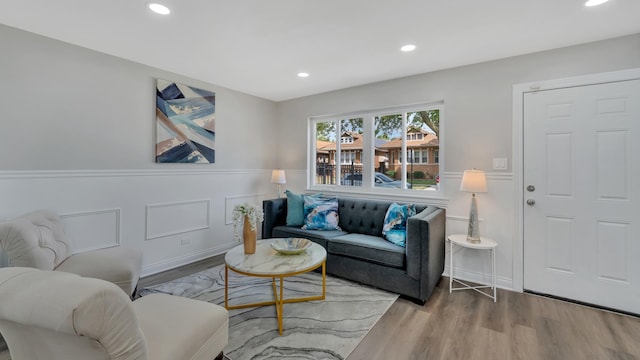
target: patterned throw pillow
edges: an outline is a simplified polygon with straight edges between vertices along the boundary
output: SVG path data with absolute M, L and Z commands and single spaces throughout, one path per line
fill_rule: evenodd
M 340 230 L 338 225 L 339 221 L 338 212 L 338 198 L 320 198 L 305 196 L 304 199 L 304 225 L 301 229 L 312 230 Z
M 405 247 L 406 235 L 406 224 L 409 217 L 416 215 L 416 210 L 415 205 L 412 204 L 400 205 L 394 202 L 389 207 L 385 216 L 382 233 L 385 239 L 399 246 Z
M 298 194 L 294 193 L 289 190 L 286 190 L 285 193 L 287 197 L 287 207 L 286 226 L 300 226 L 304 225 L 304 197 L 321 197 L 323 194 L 316 194 L 308 195 Z

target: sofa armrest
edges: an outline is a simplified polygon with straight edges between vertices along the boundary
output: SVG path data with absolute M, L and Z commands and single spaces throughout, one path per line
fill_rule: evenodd
M 86 359 L 105 358 L 97 353 L 105 355 L 110 359 L 146 359 L 146 343 L 129 298 L 118 286 L 103 280 L 81 277 L 77 275 L 60 271 L 44 271 L 32 268 L 11 267 L 0 269 L 0 296 L 3 300 L 0 315 L 4 336 L 7 329 L 7 343 L 21 337 L 19 348 L 36 344 L 57 344 L 49 350 L 54 354 L 62 352 L 69 354 L 85 354 L 79 356 Z M 55 355 L 48 357 L 30 356 L 26 358 L 63 358 Z M 29 354 L 36 354 L 46 352 L 38 350 Z
M 440 278 L 444 270 L 445 244 L 445 229 L 446 217 L 445 210 L 438 208 L 428 207 L 418 214 L 408 219 L 407 224 L 406 252 L 407 266 L 407 272 L 409 276 L 421 282 L 421 287 L 420 292 L 423 299 L 428 297 Z
M 279 198 L 277 199 L 263 200 L 263 207 L 264 217 L 262 225 L 262 239 L 272 238 L 272 231 L 274 227 L 286 224 L 287 206 L 287 198 Z

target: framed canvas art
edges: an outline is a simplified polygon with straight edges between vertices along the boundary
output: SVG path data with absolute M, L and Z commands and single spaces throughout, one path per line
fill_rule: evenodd
M 160 79 L 157 79 L 156 116 L 156 163 L 215 163 L 215 93 L 210 91 L 196 88 L 181 84 Z

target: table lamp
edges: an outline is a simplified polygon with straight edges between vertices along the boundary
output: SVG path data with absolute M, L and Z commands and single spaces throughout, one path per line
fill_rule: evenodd
M 479 222 L 477 206 L 476 193 L 487 193 L 487 185 L 485 173 L 479 170 L 474 169 L 472 170 L 465 170 L 461 182 L 460 191 L 471 192 L 472 196 L 469 217 L 467 240 L 470 243 L 480 243 Z
M 281 192 L 281 185 L 286 184 L 286 180 L 285 171 L 281 169 L 276 169 L 272 170 L 271 183 L 276 184 L 278 198 L 282 197 L 281 196 L 280 194 Z

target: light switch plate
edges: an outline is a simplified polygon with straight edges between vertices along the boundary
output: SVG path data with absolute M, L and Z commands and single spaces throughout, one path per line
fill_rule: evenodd
M 493 158 L 493 169 L 496 170 L 506 170 L 508 167 L 508 162 L 507 158 Z

